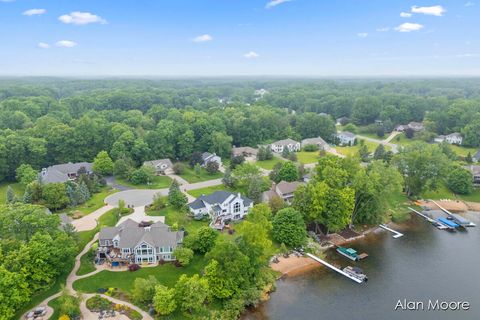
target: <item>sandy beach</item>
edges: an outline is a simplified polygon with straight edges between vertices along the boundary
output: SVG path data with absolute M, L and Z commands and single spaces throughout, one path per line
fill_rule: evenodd
M 304 273 L 322 266 L 319 263 L 307 257 L 297 257 L 292 255 L 288 258 L 280 257 L 278 258 L 279 262 L 277 263 L 273 263 L 270 265 L 272 269 L 281 273 L 282 273 L 282 276 L 292 276 Z

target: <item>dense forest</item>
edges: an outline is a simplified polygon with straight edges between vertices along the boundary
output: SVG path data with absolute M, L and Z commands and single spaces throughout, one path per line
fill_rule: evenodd
M 480 142 L 480 79 L 410 80 L 405 79 L 361 80 L 334 80 L 266 79 L 262 80 L 234 79 L 121 80 L 113 79 L 82 80 L 75 79 L 27 78 L 23 79 L 1 79 L 0 84 L 0 180 L 14 180 L 16 168 L 23 163 L 30 164 L 37 170 L 52 164 L 73 161 L 91 161 L 101 150 L 106 150 L 114 160 L 125 157 L 132 158 L 138 165 L 145 160 L 157 158 L 188 159 L 193 151 L 210 151 L 228 157 L 231 146 L 252 146 L 289 137 L 298 139 L 320 135 L 329 141 L 335 130 L 335 118 L 345 116 L 358 125 L 369 124 L 380 118 L 390 130 L 394 125 L 425 119 L 426 127 L 438 134 L 462 132 L 466 146 L 478 146 Z M 264 89 L 268 92 L 263 95 L 255 94 L 257 89 Z

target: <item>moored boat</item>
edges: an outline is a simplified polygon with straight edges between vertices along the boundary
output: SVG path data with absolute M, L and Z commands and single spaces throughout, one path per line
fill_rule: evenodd
M 359 259 L 359 255 L 358 255 L 356 250 L 352 249 L 353 248 L 338 247 L 336 250 L 338 253 L 346 257 L 351 260 L 356 261 L 360 260 Z
M 360 280 L 361 281 L 366 282 L 368 281 L 368 277 L 364 274 L 362 269 L 357 267 L 348 266 L 343 269 L 344 272 L 353 277 Z

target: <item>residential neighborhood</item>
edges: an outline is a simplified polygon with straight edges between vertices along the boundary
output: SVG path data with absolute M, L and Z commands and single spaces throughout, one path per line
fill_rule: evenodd
M 292 139 L 283 139 L 285 140 L 280 140 L 273 142 L 270 146 L 271 150 L 276 153 L 281 153 L 286 149 L 290 152 L 295 152 L 300 151 L 301 147 L 301 143 Z
M 84 172 L 85 174 L 89 174 L 93 173 L 92 164 L 87 162 L 72 163 L 59 164 L 47 167 L 42 169 L 39 175 L 43 183 L 61 183 L 69 181 L 74 181 L 79 176 L 79 172 Z

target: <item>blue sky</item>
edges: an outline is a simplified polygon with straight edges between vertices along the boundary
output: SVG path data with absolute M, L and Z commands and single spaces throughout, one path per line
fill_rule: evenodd
M 272 75 L 339 76 L 418 75 L 480 75 L 480 0 L 415 0 L 216 0 L 0 0 L 0 75 L 71 75 L 90 76 L 99 75 L 172 76 Z

